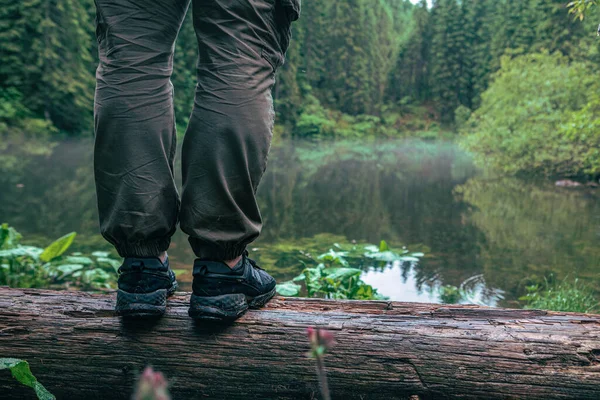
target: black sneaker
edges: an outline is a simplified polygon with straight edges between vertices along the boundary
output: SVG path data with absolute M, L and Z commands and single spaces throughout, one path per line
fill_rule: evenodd
M 233 269 L 223 262 L 197 259 L 194 263 L 193 274 L 193 293 L 190 301 L 189 316 L 195 319 L 202 319 L 231 321 L 236 319 L 246 312 L 249 308 L 259 308 L 268 302 L 275 294 L 276 281 L 268 273 L 256 265 L 254 261 L 247 257 L 247 251 L 242 257 L 241 262 Z
M 115 310 L 121 316 L 144 317 L 161 316 L 166 312 L 166 299 L 175 292 L 178 286 L 174 272 L 170 269 L 168 259 L 163 263 L 157 258 L 125 258 L 123 263 L 119 270 L 117 300 Z

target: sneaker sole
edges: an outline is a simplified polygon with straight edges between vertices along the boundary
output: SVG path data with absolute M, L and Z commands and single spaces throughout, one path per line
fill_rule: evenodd
M 175 280 L 169 289 L 160 289 L 153 292 L 145 293 L 131 293 L 119 289 L 117 292 L 117 298 L 115 310 L 118 315 L 125 317 L 135 317 L 137 318 L 162 316 L 166 311 L 166 301 L 168 297 L 174 294 L 177 289 L 178 285 Z
M 275 288 L 268 293 L 252 298 L 248 298 L 243 294 L 233 294 L 217 296 L 200 296 L 193 294 L 190 299 L 190 307 L 188 313 L 190 317 L 196 320 L 229 321 L 234 321 L 240 317 L 250 308 L 255 309 L 263 306 L 277 293 Z
M 271 291 L 265 294 L 255 297 L 249 301 L 249 308 L 255 309 L 263 307 L 269 300 L 275 296 L 276 292 L 276 288 L 273 288 Z

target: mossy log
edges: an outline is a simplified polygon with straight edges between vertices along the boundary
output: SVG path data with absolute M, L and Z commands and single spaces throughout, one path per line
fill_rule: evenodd
M 262 310 L 249 312 L 232 325 L 197 324 L 187 317 L 188 294 L 180 293 L 171 300 L 165 317 L 157 321 L 145 322 L 121 320 L 113 314 L 114 294 L 98 295 L 76 292 L 0 288 L 0 357 L 16 357 L 29 361 L 34 374 L 59 399 L 129 399 L 137 372 L 149 364 L 166 375 L 170 382 L 173 399 L 320 399 L 314 361 L 306 356 L 309 348 L 306 328 L 313 325 L 334 332 L 336 343 L 325 359 L 333 399 L 432 399 L 459 398 L 600 399 L 600 316 L 530 310 L 519 310 L 378 301 L 333 301 L 314 299 L 275 298 Z M 0 371 L 0 398 L 32 399 L 32 390 L 20 388 L 7 371 Z

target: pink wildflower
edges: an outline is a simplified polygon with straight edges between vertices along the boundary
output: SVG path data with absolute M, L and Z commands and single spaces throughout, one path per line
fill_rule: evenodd
M 161 372 L 156 372 L 150 367 L 146 367 L 139 379 L 136 388 L 133 399 L 136 400 L 171 400 L 167 389 L 168 383 L 164 376 Z

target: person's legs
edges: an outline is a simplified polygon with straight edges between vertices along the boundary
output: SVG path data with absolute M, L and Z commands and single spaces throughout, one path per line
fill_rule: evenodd
M 135 316 L 153 316 L 165 313 L 167 296 L 174 293 L 178 286 L 165 254 L 177 224 L 179 199 L 173 178 L 173 160 L 175 153 L 175 127 L 172 85 L 170 81 L 175 41 L 189 4 L 189 0 L 95 0 L 97 9 L 97 34 L 99 53 L 94 113 L 95 127 L 94 165 L 101 233 L 125 259 L 119 271 L 116 311 L 122 315 Z
M 260 235 L 262 221 L 255 194 L 260 180 L 265 170 L 272 134 L 274 115 L 271 91 L 275 81 L 275 70 L 281 64 L 289 42 L 291 22 L 299 17 L 299 0 L 193 0 L 193 19 L 199 46 L 199 57 L 197 69 L 198 82 L 194 107 L 183 145 L 182 155 L 183 189 L 180 219 L 181 229 L 188 234 L 190 243 L 197 257 L 193 271 L 194 280 L 189 315 L 198 319 L 236 319 L 249 308 L 263 306 L 275 293 L 275 280 L 245 255 L 246 246 Z
M 262 221 L 255 195 L 260 180 L 266 167 L 274 119 L 273 103 L 271 93 L 276 69 L 282 62 L 289 40 L 290 22 L 298 17 L 299 1 L 273 0 L 194 0 L 192 5 L 194 24 L 199 45 L 199 57 L 197 69 L 198 82 L 194 107 L 184 140 L 182 153 L 183 187 L 180 222 L 182 230 L 190 236 L 189 240 L 198 258 L 223 261 L 234 260 L 242 254 L 248 244 L 258 237 L 262 227 Z
M 175 127 L 172 85 L 170 81 L 175 41 L 189 4 L 189 0 L 95 0 L 97 8 L 97 35 L 100 60 L 96 75 L 97 81 L 94 112 L 95 116 L 95 141 L 94 164 L 101 232 L 123 257 L 157 257 L 169 247 L 170 239 L 176 228 L 179 205 L 179 198 L 173 178 L 173 160 L 175 153 Z

